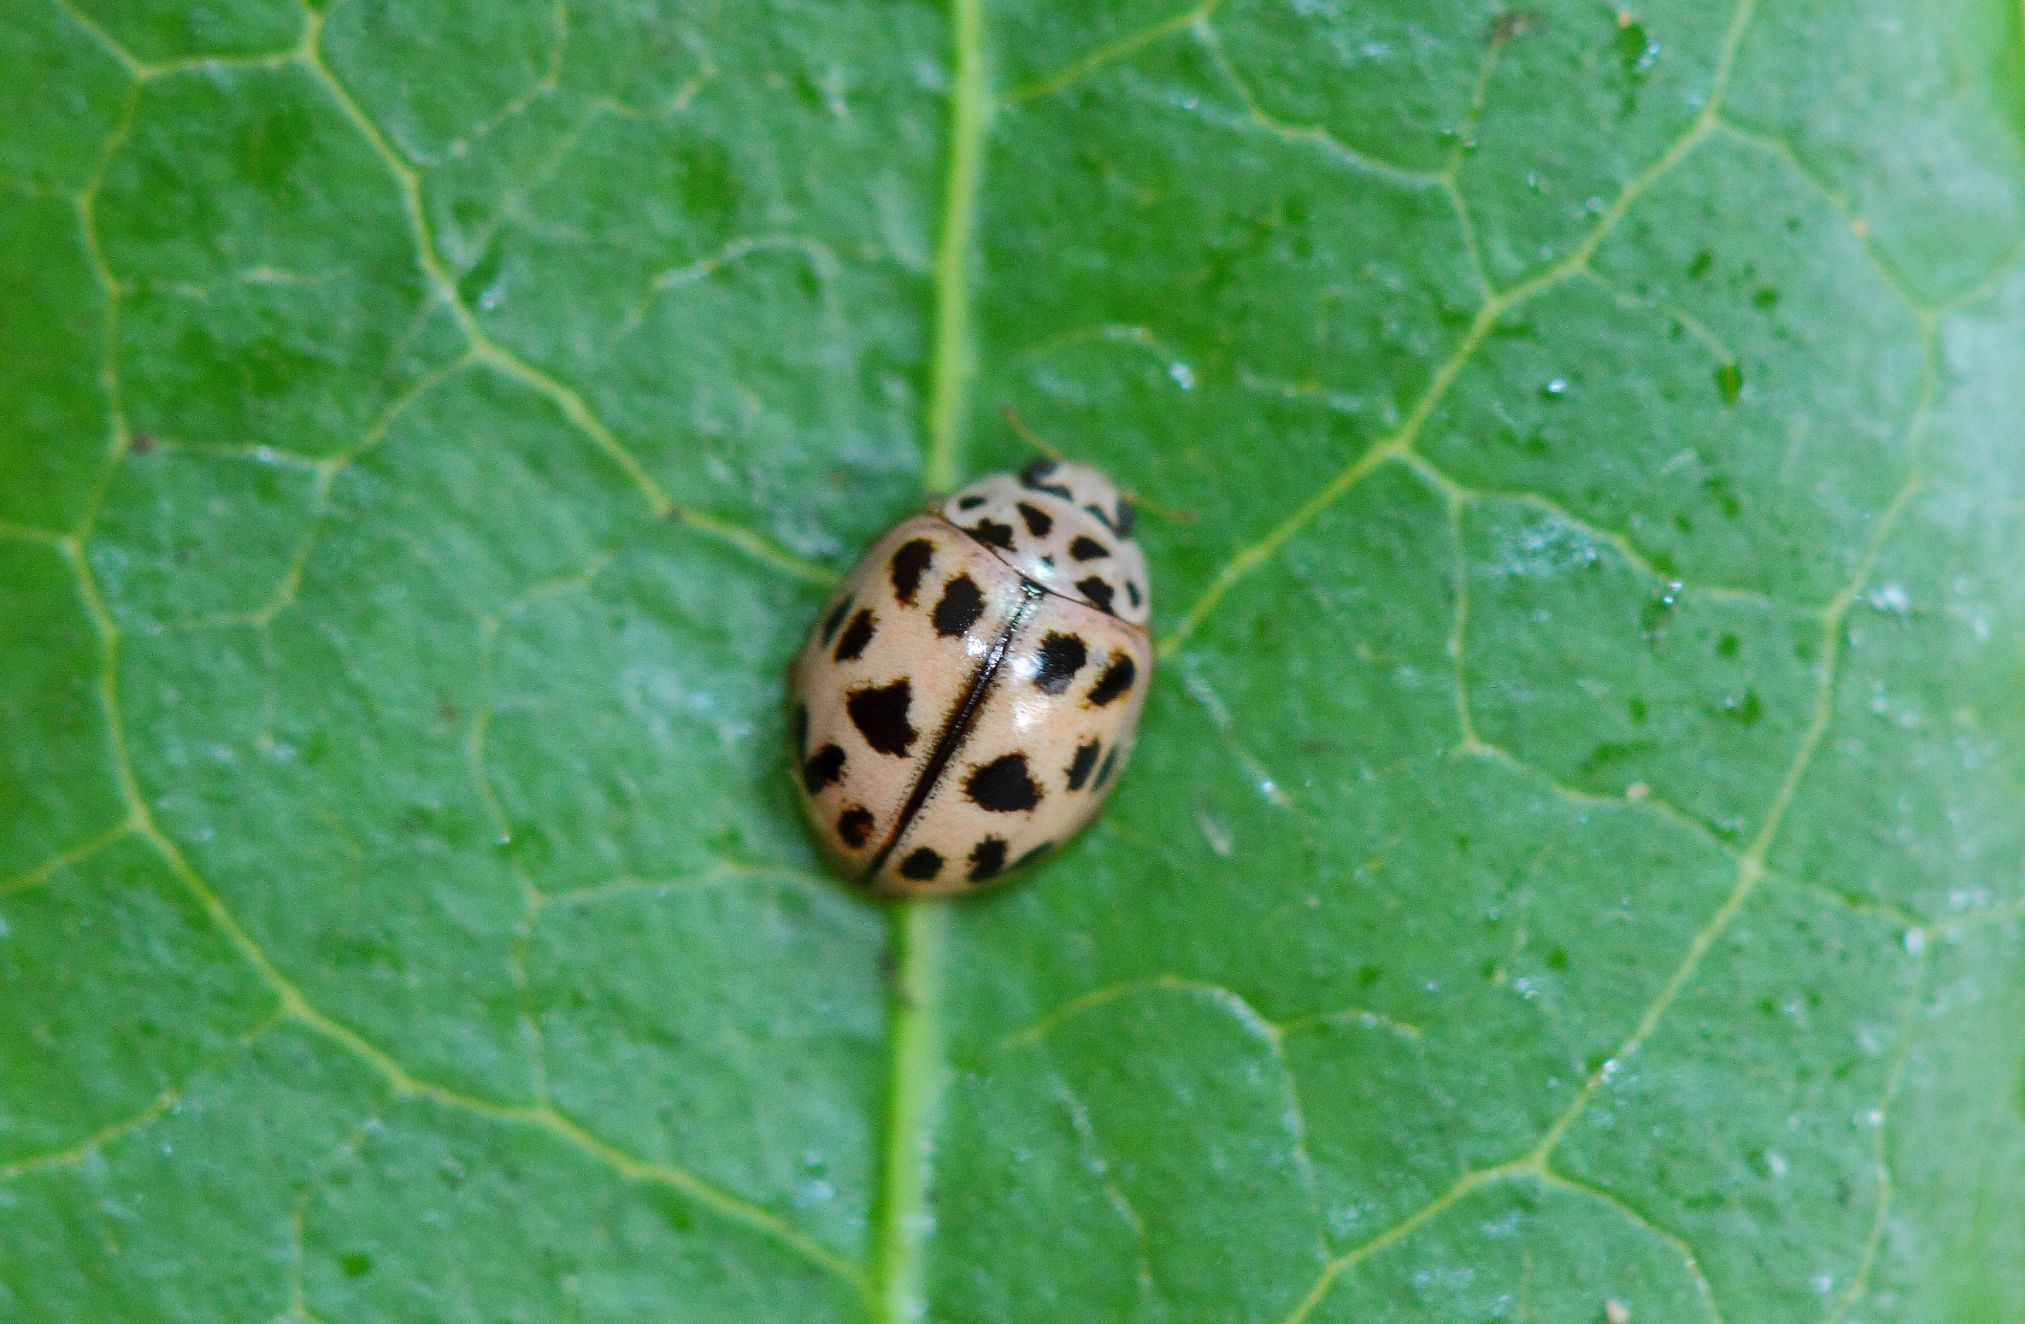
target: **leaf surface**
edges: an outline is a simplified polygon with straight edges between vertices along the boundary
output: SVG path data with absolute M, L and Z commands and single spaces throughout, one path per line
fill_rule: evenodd
M 1062 1321 L 1694 1320 L 1968 1324 L 2025 1317 L 2025 320 L 2025 61 L 2016 6 L 1743 0 L 1740 7 L 1362 3 L 657 6 L 26 0 L 0 43 L 0 1007 L 0 1315 L 27 1321 Z M 829 582 L 922 493 L 1025 458 L 1004 407 L 1143 495 L 1162 661 L 1136 762 L 1106 819 L 1029 884 L 954 906 L 879 907 L 820 876 L 780 767 L 782 669 Z

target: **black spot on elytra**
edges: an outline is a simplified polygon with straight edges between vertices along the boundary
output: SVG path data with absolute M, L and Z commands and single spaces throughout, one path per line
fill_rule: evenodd
M 1107 754 L 1092 785 L 1092 791 L 1100 790 L 1108 783 L 1116 768 L 1118 753 L 1118 749 L 1115 745 Z
M 933 622 L 938 635 L 945 637 L 957 637 L 967 632 L 982 615 L 984 607 L 983 593 L 968 575 L 958 575 L 947 583 L 933 614 Z
M 1074 494 L 1067 486 L 1044 481 L 1058 468 L 1056 460 L 1041 458 L 1029 463 L 1022 471 L 1020 476 L 1023 485 L 1030 489 L 1058 497 L 1073 502 Z
M 846 763 L 846 753 L 841 746 L 831 742 L 818 751 L 803 764 L 802 773 L 804 787 L 811 796 L 819 793 L 823 788 L 840 780 Z
M 868 840 L 875 821 L 870 811 L 862 806 L 853 806 L 845 811 L 837 820 L 836 829 L 838 836 L 846 846 L 854 850 L 862 848 Z
M 969 857 L 968 880 L 975 883 L 987 881 L 1004 870 L 1008 842 L 998 836 L 987 836 L 976 843 Z
M 1107 557 L 1111 550 L 1101 541 L 1086 535 L 1078 535 L 1071 543 L 1069 549 L 1071 555 L 1078 561 L 1087 561 Z
M 990 519 L 982 519 L 968 530 L 981 542 L 1007 550 L 1013 549 L 1014 541 L 1014 531 L 1009 525 Z
M 903 677 L 883 687 L 863 688 L 851 692 L 846 699 L 847 712 L 860 733 L 871 747 L 880 752 L 896 756 L 905 756 L 918 734 L 909 721 L 911 705 L 911 681 Z
M 1136 678 L 1136 666 L 1130 656 L 1123 653 L 1116 653 L 1089 693 L 1089 701 L 1092 706 L 1101 707 L 1106 706 L 1128 691 Z
M 821 637 L 824 644 L 828 645 L 835 636 L 839 627 L 852 605 L 852 599 L 848 596 L 838 602 L 825 620 L 822 629 Z
M 1127 537 L 1131 535 L 1136 524 L 1136 510 L 1130 502 L 1121 498 L 1117 505 L 1113 526 L 1120 536 Z
M 870 609 L 861 609 L 855 615 L 838 640 L 833 656 L 836 661 L 841 662 L 857 659 L 874 637 L 876 620 Z
M 902 877 L 917 881 L 933 881 L 942 868 L 943 860 L 939 853 L 928 847 L 921 847 L 913 851 L 904 859 L 899 868 Z
M 1114 532 L 1120 532 L 1113 521 L 1112 513 L 1096 505 L 1085 505 L 1082 509 Z
M 1051 841 L 1046 841 L 1030 849 L 1013 862 L 1011 868 L 1016 869 L 1023 868 L 1041 858 L 1054 848 L 1055 843 Z
M 1136 609 L 1142 606 L 1144 601 L 1143 595 L 1136 581 L 1128 579 L 1126 583 L 1127 596 L 1132 607 Z
M 1026 812 L 1037 806 L 1041 798 L 1041 787 L 1032 779 L 1025 754 L 1012 752 L 974 769 L 966 780 L 966 793 L 971 801 L 987 811 L 1003 813 Z
M 974 494 L 962 498 L 958 501 L 957 505 L 960 510 L 971 510 L 983 505 L 987 500 L 986 496 Z
M 889 576 L 897 599 L 902 606 L 912 607 L 922 577 L 933 561 L 934 544 L 927 539 L 914 539 L 904 544 L 895 551 L 889 566 Z
M 1076 586 L 1083 595 L 1096 606 L 1108 613 L 1113 612 L 1113 588 L 1106 580 L 1097 576 L 1091 576 L 1077 582 Z
M 1043 693 L 1061 694 L 1087 662 L 1087 649 L 1083 640 L 1076 635 L 1050 631 L 1043 641 L 1039 653 L 1034 683 Z
M 1047 512 L 1026 502 L 1020 502 L 1015 506 L 1030 533 L 1037 538 L 1046 537 L 1052 529 L 1053 517 Z
M 1100 741 L 1089 741 L 1079 746 L 1066 772 L 1066 783 L 1069 790 L 1074 791 L 1081 790 L 1088 778 L 1102 748 Z

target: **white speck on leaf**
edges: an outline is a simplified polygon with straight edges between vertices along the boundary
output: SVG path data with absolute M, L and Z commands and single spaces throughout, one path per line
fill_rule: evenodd
M 1206 810 L 1198 810 L 1197 821 L 1205 840 L 1216 855 L 1226 858 L 1232 854 L 1234 846 L 1233 838 L 1228 828 Z

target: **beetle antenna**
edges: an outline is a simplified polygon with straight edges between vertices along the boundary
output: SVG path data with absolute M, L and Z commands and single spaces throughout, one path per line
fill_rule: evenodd
M 1167 522 L 1184 525 L 1192 525 L 1200 518 L 1195 511 L 1166 506 L 1150 501 L 1135 491 L 1128 489 L 1122 493 L 1134 507 Z
M 1027 444 L 1052 459 L 1061 461 L 1066 458 L 1061 450 L 1041 437 L 1025 423 L 1014 407 L 1009 403 L 1002 406 L 1002 416 L 1017 436 Z
M 1052 459 L 1060 462 L 1066 458 L 1059 449 L 1037 434 L 1023 419 L 1011 404 L 1004 404 L 1001 410 L 1003 418 L 1014 433 L 1030 446 Z M 1195 512 L 1168 507 L 1151 501 L 1134 491 L 1125 488 L 1121 493 L 1135 507 L 1166 521 L 1179 524 L 1194 524 L 1198 517 Z

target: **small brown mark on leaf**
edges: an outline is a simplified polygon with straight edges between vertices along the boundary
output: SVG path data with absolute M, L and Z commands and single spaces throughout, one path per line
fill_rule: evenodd
M 877 963 L 879 971 L 898 1007 L 911 1010 L 914 1004 L 911 994 L 901 980 L 898 956 L 892 944 L 888 941 L 878 948 Z

